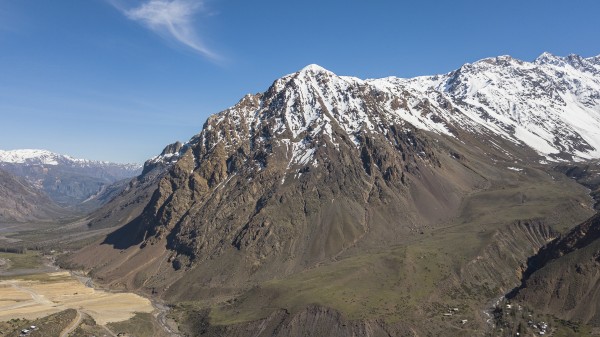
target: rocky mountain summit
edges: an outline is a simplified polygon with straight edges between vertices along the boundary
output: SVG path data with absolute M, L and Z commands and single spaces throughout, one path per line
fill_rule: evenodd
M 170 144 L 160 155 L 147 161 L 142 174 L 97 214 L 102 220 L 90 220 L 90 227 L 116 224 L 120 227 L 101 241 L 78 252 L 68 262 L 90 270 L 96 278 L 111 285 L 143 290 L 172 302 L 196 300 L 211 312 L 198 314 L 203 324 L 230 325 L 242 335 L 254 327 L 259 331 L 269 315 L 285 315 L 278 325 L 326 312 L 323 322 L 360 320 L 360 327 L 377 326 L 378 331 L 418 331 L 429 333 L 453 331 L 454 335 L 474 334 L 487 326 L 481 305 L 504 294 L 521 281 L 517 272 L 524 260 L 554 237 L 554 228 L 567 229 L 594 213 L 588 191 L 552 167 L 600 158 L 600 58 L 562 57 L 544 54 L 531 63 L 503 56 L 470 63 L 448 74 L 405 79 L 392 77 L 368 80 L 339 75 L 313 64 L 275 81 L 265 92 L 246 96 L 229 109 L 209 117 L 200 133 L 185 143 Z M 443 319 L 438 303 L 461 306 L 469 325 Z M 440 324 L 425 329 L 415 326 L 415 320 L 433 319 Z M 317 304 L 335 309 L 331 311 L 309 306 Z
M 600 96 L 599 65 L 596 58 L 585 59 L 577 56 L 562 58 L 545 53 L 531 64 L 505 56 L 482 60 L 446 75 L 407 80 L 394 78 L 364 81 L 353 77 L 338 76 L 316 65 L 309 65 L 300 71 L 277 80 L 265 93 L 245 96 L 236 106 L 209 118 L 202 132 L 185 145 L 178 147 L 180 161 L 170 173 L 169 184 L 163 183 L 157 193 L 152 218 L 159 218 L 162 225 L 149 230 L 156 235 L 177 230 L 172 242 L 195 256 L 200 253 L 184 242 L 193 242 L 196 247 L 210 247 L 209 243 L 198 242 L 198 238 L 209 238 L 213 235 L 199 235 L 192 219 L 206 219 L 207 215 L 190 212 L 192 205 L 201 206 L 202 212 L 207 212 L 209 191 L 219 188 L 227 190 L 223 184 L 240 185 L 240 180 L 246 180 L 248 185 L 261 189 L 258 205 L 242 217 L 245 224 L 242 228 L 229 228 L 233 236 L 230 240 L 237 248 L 254 244 L 247 237 L 262 239 L 265 225 L 256 217 L 278 191 L 312 178 L 330 176 L 338 187 L 327 192 L 318 191 L 319 200 L 327 200 L 322 194 L 331 194 L 333 204 L 337 195 L 345 193 L 349 186 L 360 186 L 356 194 L 345 196 L 353 202 L 369 199 L 358 191 L 371 190 L 374 183 L 380 190 L 399 189 L 391 194 L 402 195 L 402 187 L 410 184 L 407 174 L 414 175 L 419 181 L 422 167 L 440 168 L 440 162 L 428 137 L 419 137 L 420 131 L 428 131 L 458 139 L 464 133 L 485 137 L 498 151 L 507 151 L 493 139 L 512 142 L 517 146 L 528 146 L 547 160 L 597 158 L 600 154 Z M 354 234 L 366 227 L 365 223 L 352 226 Z M 169 199 L 186 200 L 185 205 L 173 205 Z M 255 185 L 254 180 L 268 174 L 268 179 Z M 314 187 L 331 185 L 327 177 L 323 183 Z M 340 212 L 351 214 L 354 206 Z M 254 199 L 248 194 L 246 201 Z
M 415 223 L 414 214 L 435 218 L 436 212 L 425 211 L 425 206 L 414 200 L 409 191 L 411 184 L 414 193 L 424 188 L 423 202 L 434 203 L 440 213 L 456 205 L 460 194 L 469 189 L 470 182 L 453 181 L 445 174 L 470 175 L 454 165 L 442 168 L 433 141 L 402 118 L 400 106 L 388 111 L 382 108 L 399 98 L 379 93 L 378 89 L 358 79 L 338 76 L 318 66 L 311 65 L 294 74 L 279 79 L 263 94 L 245 96 L 236 106 L 209 118 L 202 132 L 184 145 L 175 147 L 177 155 L 169 152 L 149 162 L 153 163 L 160 158 L 178 158 L 161 182 L 143 216 L 148 224 L 144 240 L 148 242 L 168 237 L 168 247 L 181 253 L 184 260 L 205 259 L 231 247 L 252 252 L 256 263 L 266 258 L 297 256 L 300 264 L 312 263 L 335 255 L 361 238 L 370 228 L 371 216 L 377 216 L 377 222 L 396 223 L 402 218 L 407 223 Z M 431 179 L 432 185 L 445 187 L 449 193 L 445 195 L 428 190 L 436 188 L 423 185 L 425 179 Z M 383 239 L 392 231 L 411 231 L 409 226 L 387 229 L 378 234 Z M 432 128 L 446 133 L 445 125 L 429 120 Z M 370 207 L 380 208 L 371 215 Z M 299 237 L 304 242 L 294 244 Z
M 236 131 L 254 128 L 257 120 L 272 119 L 269 131 L 284 140 L 288 139 L 293 151 L 292 163 L 307 162 L 315 151 L 297 137 L 302 134 L 324 134 L 336 144 L 333 129 L 338 126 L 356 145 L 360 134 L 365 132 L 384 133 L 389 124 L 410 125 L 418 129 L 454 136 L 466 132 L 482 136 L 498 136 L 522 146 L 528 146 L 549 160 L 571 159 L 582 160 L 600 157 L 600 140 L 597 131 L 600 127 L 600 57 L 585 58 L 575 55 L 560 57 L 545 53 L 532 62 L 526 62 L 507 56 L 483 59 L 472 64 L 466 64 L 457 70 L 444 75 L 427 76 L 408 79 L 391 77 L 372 80 L 337 75 L 317 65 L 309 65 L 298 72 L 279 79 L 264 94 L 248 95 L 235 106 L 210 118 L 207 125 L 231 121 Z M 205 140 L 199 135 L 190 140 L 189 145 Z M 277 115 L 266 114 L 266 110 L 279 110 Z

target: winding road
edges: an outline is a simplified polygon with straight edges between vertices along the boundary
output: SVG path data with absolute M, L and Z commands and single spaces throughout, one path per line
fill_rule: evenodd
M 78 310 L 77 309 L 77 314 L 75 318 L 71 323 L 71 324 L 64 329 L 63 330 L 60 335 L 60 337 L 66 337 L 78 327 L 81 322 L 82 319 L 82 315 L 80 311 Z

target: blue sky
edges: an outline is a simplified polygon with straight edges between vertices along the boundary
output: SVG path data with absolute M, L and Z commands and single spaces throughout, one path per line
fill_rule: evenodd
M 575 53 L 586 57 L 600 54 L 600 0 L 566 1 L 460 1 L 385 1 L 331 0 L 327 1 L 167 0 L 18 0 L 0 0 L 0 149 L 42 148 L 83 158 L 124 162 L 140 162 L 159 153 L 166 144 L 179 140 L 184 141 L 199 132 L 207 117 L 236 103 L 244 94 L 264 91 L 277 78 L 300 69 L 309 63 L 317 63 L 339 74 L 370 78 L 389 76 L 408 77 L 449 72 L 464 63 L 487 57 L 508 54 L 524 60 L 532 60 L 544 51 L 560 55 Z

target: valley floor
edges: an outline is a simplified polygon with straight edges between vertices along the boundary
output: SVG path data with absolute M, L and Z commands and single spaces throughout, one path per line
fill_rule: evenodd
M 49 272 L 48 259 L 42 257 L 36 252 L 29 252 L 22 254 L 0 253 L 0 258 L 5 262 L 0 274 L 0 322 L 6 322 L 0 324 L 0 336 L 9 336 L 11 328 L 17 332 L 32 325 L 45 323 L 46 334 L 51 330 L 60 331 L 60 336 L 73 336 L 85 333 L 101 333 L 115 336 L 122 332 L 144 336 L 166 336 L 158 321 L 166 308 L 158 307 L 148 299 L 133 293 L 121 292 L 112 292 L 108 290 L 94 288 L 91 279 L 54 267 L 54 272 Z M 56 316 L 66 318 L 57 320 Z
M 74 309 L 89 314 L 100 326 L 108 323 L 129 320 L 136 312 L 149 313 L 155 309 L 149 300 L 131 293 L 112 293 L 88 287 L 75 278 L 68 272 L 55 272 L 57 273 L 38 274 L 0 281 L 0 322 L 18 317 L 33 319 L 38 318 L 67 309 Z

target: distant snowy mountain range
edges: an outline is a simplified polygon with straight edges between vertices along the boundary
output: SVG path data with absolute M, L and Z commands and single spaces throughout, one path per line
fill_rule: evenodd
M 141 172 L 141 164 L 122 164 L 73 158 L 67 155 L 57 154 L 46 150 L 30 149 L 21 149 L 8 151 L 0 150 L 0 168 L 17 176 L 24 178 L 30 183 L 47 194 L 52 200 L 60 205 L 71 207 L 90 200 L 103 191 L 110 185 L 118 181 L 136 176 Z
M 8 151 L 0 150 L 0 163 L 13 164 L 44 165 L 67 165 L 83 167 L 86 166 L 117 167 L 125 171 L 135 171 L 141 169 L 141 164 L 121 164 L 104 161 L 96 161 L 84 159 L 77 159 L 70 156 L 54 153 L 46 150 L 34 149 L 20 149 L 18 150 L 10 150 Z

